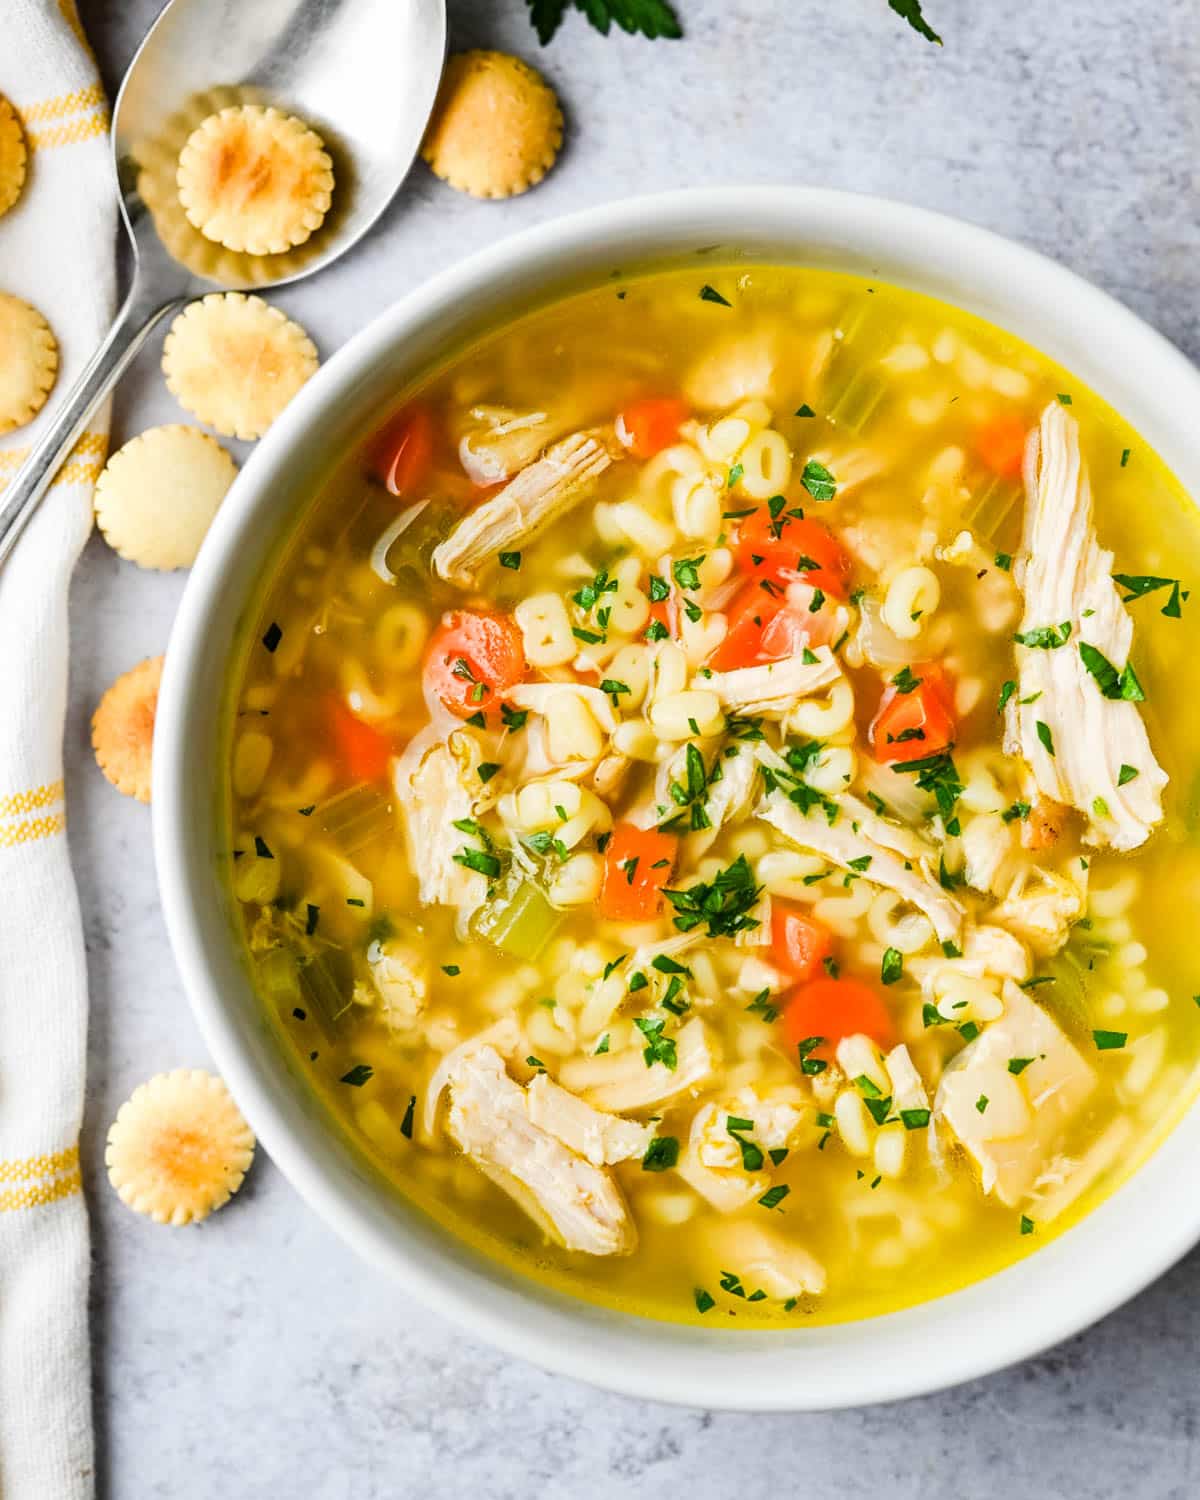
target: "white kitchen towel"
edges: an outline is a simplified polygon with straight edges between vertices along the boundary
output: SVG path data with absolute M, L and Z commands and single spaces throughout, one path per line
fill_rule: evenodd
M 62 751 L 69 654 L 67 596 L 71 573 L 92 523 L 92 489 L 107 449 L 107 416 L 84 434 L 0 573 L 0 1495 L 5 1500 L 86 1500 L 94 1491 L 88 1315 L 89 1238 L 78 1162 L 86 1046 L 87 986 L 80 913 L 67 850 Z M 36 306 L 53 329 L 61 353 L 57 386 L 39 420 L 0 438 L 0 492 L 9 483 L 46 419 L 99 343 L 113 315 L 115 207 L 104 94 L 72 0 L 4 0 L 4 42 L 0 50 L 0 89 L 20 116 L 28 154 L 26 183 L 16 205 L 0 219 L 0 289 Z

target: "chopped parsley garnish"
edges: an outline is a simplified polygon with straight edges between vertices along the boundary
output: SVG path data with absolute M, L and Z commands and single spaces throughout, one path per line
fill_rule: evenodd
M 700 587 L 700 581 L 697 570 L 699 565 L 705 561 L 705 554 L 694 558 L 679 560 L 673 563 L 672 572 L 676 582 L 682 589 L 695 590 Z
M 1070 394 L 1066 393 L 1057 393 L 1057 399 L 1062 405 L 1067 406 L 1072 405 L 1072 398 Z
M 283 631 L 277 622 L 272 622 L 262 637 L 262 643 L 269 653 L 274 653 L 283 636 Z
M 1009 1073 L 1018 1076 L 1037 1059 L 1033 1057 L 1015 1057 L 1009 1059 L 1007 1065 Z
M 1004 571 L 1011 571 L 1012 561 L 1012 555 L 1007 553 L 999 552 L 995 554 L 994 563 L 997 568 Z
M 477 769 L 477 775 L 482 783 L 486 784 L 502 769 L 499 763 L 481 762 Z
M 520 551 L 501 551 L 498 556 L 500 567 L 517 572 L 520 568 L 522 555 Z
M 755 884 L 753 872 L 744 855 L 739 855 L 737 859 L 707 882 L 697 882 L 685 890 L 664 889 L 663 894 L 675 910 L 674 925 L 679 931 L 688 932 L 706 922 L 709 936 L 731 936 L 758 926 L 758 920 L 748 915 L 758 901 L 762 888 Z
M 1030 816 L 1031 806 L 1028 802 L 1017 800 L 1001 813 L 1002 822 L 1010 823 L 1016 820 L 1025 820 Z
M 1020 1233 L 1022 1236 L 1032 1234 L 1035 1228 L 1034 1221 L 1026 1215 L 1020 1216 Z
M 815 417 L 815 413 L 812 407 L 807 403 L 803 403 L 794 413 L 796 417 L 805 419 Z
M 1035 726 L 1037 737 L 1046 751 L 1051 757 L 1055 757 L 1055 752 L 1052 734 L 1048 725 L 1043 721 L 1037 719 Z
M 593 1055 L 599 1056 L 607 1054 L 610 1049 L 610 1033 L 605 1033 L 598 1042 Z
M 801 484 L 815 501 L 830 501 L 835 498 L 837 490 L 835 477 L 825 465 L 814 459 L 808 459 L 801 474 Z
M 647 642 L 654 643 L 665 640 L 669 637 L 669 632 L 665 624 L 657 620 L 651 620 L 645 630 L 644 637 Z
M 1028 648 L 1045 649 L 1055 649 L 1064 645 L 1071 635 L 1072 625 L 1068 620 L 1058 625 L 1045 626 L 1014 634 L 1013 638 L 1015 642 Z
M 581 642 L 589 645 L 602 644 L 606 642 L 605 634 L 578 627 L 572 627 L 572 634 Z
M 306 903 L 306 920 L 305 931 L 306 935 L 312 935 L 316 930 L 318 923 L 320 911 L 320 906 L 312 903 Z
M 893 771 L 916 774 L 916 786 L 921 790 L 930 792 L 934 795 L 943 818 L 951 817 L 956 802 L 963 789 L 951 753 L 947 751 L 940 754 L 893 765 Z
M 930 1108 L 911 1108 L 903 1109 L 899 1112 L 901 1120 L 907 1130 L 913 1130 L 926 1127 L 929 1123 L 931 1116 Z
M 691 979 L 691 971 L 686 967 L 678 963 L 665 955 L 659 954 L 651 962 L 651 967 L 661 973 L 669 975 L 681 975 Z
M 777 1184 L 760 1196 L 757 1201 L 760 1205 L 770 1210 L 777 1208 L 790 1193 L 790 1187 L 785 1184 Z
M 669 1070 L 674 1071 L 677 1065 L 677 1049 L 675 1039 L 663 1036 L 664 1020 L 646 1017 L 636 1017 L 634 1023 L 645 1039 L 646 1044 L 643 1050 L 643 1057 L 647 1067 L 659 1062 Z
M 453 861 L 484 876 L 490 880 L 496 879 L 501 874 L 501 861 L 495 855 L 469 847 L 465 847 L 451 856 Z
M 726 307 L 730 307 L 733 305 L 714 288 L 710 284 L 705 284 L 701 289 L 699 294 L 700 300 L 714 303 Z
M 778 1019 L 779 1011 L 770 1001 L 771 993 L 769 989 L 764 988 L 755 995 L 746 1007 L 747 1012 L 758 1015 L 767 1024 L 771 1024 Z
M 414 1119 L 416 1103 L 416 1094 L 410 1096 L 400 1127 L 401 1133 L 405 1138 L 411 1140 L 413 1135 Z
M 1002 685 L 1000 691 L 997 709 L 998 714 L 1003 712 L 1008 702 L 1016 690 L 1017 686 L 1016 682 L 1010 679 L 1005 681 Z
M 293 1008 L 292 1013 L 293 1017 L 300 1021 L 305 1021 L 307 1018 L 307 1012 L 302 1008 L 298 1006 Z
M 487 723 L 485 714 L 481 711 L 477 711 L 468 716 L 465 722 L 470 725 L 481 729 L 485 729 Z
M 977 1099 L 975 1103 L 976 1110 L 981 1114 L 985 1112 L 988 1106 L 989 1102 L 988 1096 L 981 1094 Z
M 610 678 L 606 678 L 601 681 L 600 690 L 611 697 L 614 707 L 619 706 L 620 695 L 630 693 L 631 689 L 628 684 L 620 680 Z
M 906 665 L 892 677 L 891 682 L 899 694 L 906 695 L 912 693 L 921 683 L 924 679 L 913 675 L 910 667 Z
M 821 1036 L 811 1036 L 800 1041 L 797 1045 L 801 1072 L 808 1076 L 816 1076 L 826 1071 L 828 1066 L 825 1060 L 812 1056 L 813 1051 L 824 1043 L 825 1038 Z
M 1131 454 L 1131 449 L 1127 448 L 1122 450 L 1120 462 L 1122 468 L 1126 467 Z
M 1118 1050 L 1124 1048 L 1128 1039 L 1128 1033 L 1106 1030 L 1093 1030 L 1092 1035 L 1096 1048 L 1101 1051 L 1110 1050 Z
M 1119 672 L 1098 649 L 1086 642 L 1080 641 L 1078 645 L 1080 656 L 1087 671 L 1093 676 L 1103 696 L 1109 699 L 1136 702 L 1144 701 L 1145 694 L 1130 662 Z
M 508 703 L 501 703 L 501 712 L 502 724 L 508 729 L 516 731 L 524 727 L 527 721 L 529 711 L 513 709 Z
M 890 946 L 884 952 L 881 963 L 881 981 L 885 986 L 895 984 L 901 979 L 903 972 L 903 957 L 899 950 Z
M 748 1172 L 760 1171 L 764 1165 L 764 1156 L 760 1147 L 754 1142 L 745 1138 L 745 1133 L 754 1130 L 754 1121 L 740 1117 L 726 1116 L 727 1133 L 737 1142 L 741 1152 L 743 1169 Z
M 715 1300 L 705 1288 L 696 1287 L 693 1294 L 696 1308 L 700 1314 L 705 1314 L 715 1306 Z
M 1118 787 L 1123 786 L 1134 779 L 1140 774 L 1138 769 L 1124 762 L 1120 767 L 1117 780 Z
M 661 1172 L 675 1167 L 678 1161 L 680 1149 L 679 1140 L 672 1136 L 658 1136 L 651 1140 L 642 1159 L 642 1170 L 650 1172 Z
M 728 473 L 726 487 L 731 489 L 741 480 L 744 474 L 744 467 L 740 462 L 734 464 L 730 469 Z
M 649 597 L 652 602 L 662 602 L 669 598 L 670 588 L 666 581 L 658 575 L 651 575 L 649 581 Z
M 307 817 L 311 816 L 315 810 L 315 804 L 310 804 L 305 807 L 300 808 L 297 810 L 299 815 Z
M 273 859 L 274 855 L 264 839 L 260 836 L 256 835 L 254 840 L 255 852 L 258 857 L 264 859 Z
M 630 994 L 635 993 L 647 987 L 649 982 L 647 977 L 643 971 L 635 971 L 631 974 L 627 988 Z
M 360 1063 L 356 1065 L 340 1078 L 339 1082 L 355 1087 L 362 1087 L 373 1075 L 374 1069 L 369 1065 Z

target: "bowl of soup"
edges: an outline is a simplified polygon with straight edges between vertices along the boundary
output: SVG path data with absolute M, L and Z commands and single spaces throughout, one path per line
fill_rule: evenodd
M 155 852 L 171 940 L 205 1039 L 255 1130 L 302 1195 L 363 1255 L 478 1334 L 550 1368 L 637 1395 L 713 1406 L 801 1410 L 911 1395 L 991 1370 L 1074 1332 L 1144 1285 L 1200 1237 L 1200 1202 L 1179 1188 L 1200 1138 L 1195 1110 L 1200 1014 L 1189 917 L 1200 882 L 1192 702 L 1200 669 L 1189 582 L 1200 574 L 1196 371 L 1146 324 L 1068 272 L 988 232 L 891 202 L 811 189 L 696 191 L 594 209 L 488 249 L 412 292 L 333 358 L 278 421 L 239 476 L 190 577 L 168 655 L 155 745 Z

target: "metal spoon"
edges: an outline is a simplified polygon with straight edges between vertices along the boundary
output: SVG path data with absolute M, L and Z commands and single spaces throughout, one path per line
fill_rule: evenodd
M 132 284 L 111 328 L 0 502 L 0 565 L 4 560 L 91 416 L 157 324 L 186 301 L 215 289 L 272 288 L 311 274 L 337 259 L 366 233 L 394 195 L 416 156 L 436 96 L 446 45 L 445 0 L 169 0 L 130 64 L 114 107 L 112 135 L 116 181 L 123 220 L 133 247 Z M 205 116 L 230 103 L 271 103 L 292 112 L 320 133 L 334 161 L 335 187 L 331 212 L 309 241 L 289 253 L 255 257 L 224 251 L 191 228 L 174 192 L 174 166 L 186 137 Z

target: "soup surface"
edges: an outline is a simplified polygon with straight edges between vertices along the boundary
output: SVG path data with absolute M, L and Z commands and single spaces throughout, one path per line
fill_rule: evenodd
M 230 684 L 228 872 L 259 994 L 282 1039 L 342 1127 L 389 1180 L 458 1236 L 542 1282 L 644 1314 L 742 1327 L 867 1315 L 961 1286 L 1027 1253 L 1092 1205 L 1147 1153 L 1190 1099 L 1200 1031 L 1190 918 L 1198 881 L 1195 740 L 1181 706 L 1200 693 L 1200 651 L 1186 589 L 1200 559 L 1195 513 L 1173 478 L 1121 420 L 1068 374 L 1007 334 L 928 299 L 846 276 L 790 268 L 713 266 L 609 281 L 524 316 L 447 359 L 343 465 L 310 509 L 269 584 Z

